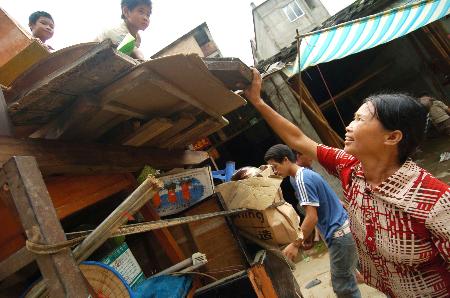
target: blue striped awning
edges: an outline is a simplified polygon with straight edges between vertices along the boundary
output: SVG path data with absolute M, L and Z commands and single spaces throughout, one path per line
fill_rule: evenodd
M 423 0 L 418 1 L 373 15 L 303 35 L 300 50 L 300 64 L 298 55 L 293 66 L 284 69 L 283 71 L 290 77 L 299 72 L 299 68 L 303 70 L 310 66 L 342 58 L 377 46 L 386 43 L 409 33 L 449 14 L 450 10 L 450 0 Z

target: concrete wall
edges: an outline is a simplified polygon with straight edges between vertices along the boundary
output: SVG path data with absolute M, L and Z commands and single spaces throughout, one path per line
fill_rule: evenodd
M 297 99 L 295 98 L 287 84 L 279 73 L 275 73 L 264 79 L 263 90 L 267 96 L 275 110 L 287 119 L 299 127 L 309 137 L 319 143 L 323 143 L 305 114 L 301 112 Z M 317 161 L 313 165 L 313 169 L 325 179 L 340 198 L 343 199 L 343 192 L 340 181 L 336 178 L 328 173 Z
M 253 15 L 255 30 L 256 44 L 257 48 L 256 53 L 257 60 L 260 61 L 269 58 L 277 53 L 283 48 L 288 46 L 295 41 L 296 29 L 301 33 L 305 33 L 310 31 L 314 28 L 319 25 L 330 16 L 325 8 L 319 0 L 268 0 L 257 7 L 253 9 Z M 283 8 L 293 1 L 297 2 L 305 14 L 292 22 L 288 18 L 283 10 Z

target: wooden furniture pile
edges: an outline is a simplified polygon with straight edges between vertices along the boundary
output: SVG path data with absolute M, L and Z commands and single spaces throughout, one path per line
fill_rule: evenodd
M 193 167 L 206 162 L 209 158 L 206 152 L 185 150 L 187 145 L 224 127 L 229 122 L 223 116 L 245 104 L 245 100 L 232 91 L 251 80 L 250 70 L 236 59 L 203 60 L 196 55 L 176 55 L 140 63 L 116 51 L 109 41 L 76 45 L 51 54 L 41 52 L 42 48 L 27 36 L 2 10 L 0 16 L 0 28 L 9 28 L 10 35 L 0 35 L 2 46 L 15 40 L 14 47 L 0 47 L 0 76 L 2 88 L 0 92 L 0 161 L 3 166 L 0 172 L 0 220 L 2 227 L 0 238 L 0 295 L 17 295 L 17 285 L 29 284 L 39 271 L 45 281 L 41 283 L 51 297 L 85 297 L 89 294 L 95 296 L 78 267 L 78 251 L 83 250 L 83 243 L 75 249 L 76 255 L 68 248 L 49 254 L 33 254 L 25 245 L 27 241 L 44 245 L 52 245 L 66 241 L 65 228 L 71 222 L 81 223 L 87 214 L 95 217 L 98 204 L 110 202 L 115 207 L 127 197 L 132 197 L 138 190 L 135 175 L 145 164 L 164 171 L 179 167 Z M 198 297 L 214 297 L 219 293 L 227 293 L 226 286 L 236 283 L 247 283 L 246 289 L 256 297 L 292 297 L 290 288 L 299 293 L 296 282 L 287 287 L 282 283 L 273 283 L 286 268 L 278 264 L 279 260 L 270 254 L 259 254 L 255 260 L 248 251 L 229 218 L 220 217 L 201 221 L 173 228 L 163 228 L 128 239 L 132 242 L 137 238 L 135 247 L 131 246 L 146 273 L 157 271 L 181 261 L 198 251 L 206 254 L 209 262 L 203 270 L 213 276 L 217 281 L 196 278 L 190 297 L 199 287 Z M 185 215 L 202 214 L 225 209 L 218 194 L 185 211 Z M 153 221 L 161 219 L 148 202 L 138 211 L 143 221 Z M 273 270 L 267 263 L 272 263 L 285 269 Z M 102 238 L 92 250 L 107 240 Z M 143 246 L 152 247 L 151 251 L 142 250 Z

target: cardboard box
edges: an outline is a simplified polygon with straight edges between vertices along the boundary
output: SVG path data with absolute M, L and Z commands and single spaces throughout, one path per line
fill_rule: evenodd
M 151 203 L 160 216 L 165 216 L 175 214 L 183 211 L 193 205 L 212 195 L 214 191 L 214 187 L 212 175 L 210 167 L 201 168 L 186 170 L 173 174 L 160 177 L 159 178 L 164 184 L 163 189 L 152 198 Z
M 234 216 L 234 222 L 237 227 L 249 233 L 257 238 L 270 244 L 283 245 L 291 243 L 298 237 L 300 222 L 299 218 L 294 208 L 288 203 L 284 201 L 280 187 L 282 179 L 271 177 L 252 177 L 247 179 L 225 183 L 217 186 L 215 190 L 221 193 L 228 208 L 230 209 L 245 208 L 251 209 Z

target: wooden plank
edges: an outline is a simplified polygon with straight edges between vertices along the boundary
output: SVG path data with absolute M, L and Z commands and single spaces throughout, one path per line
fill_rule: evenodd
M 168 119 L 164 118 L 156 118 L 158 119 L 153 119 L 149 121 L 142 126 L 138 129 L 132 134 L 127 137 L 122 143 L 123 145 L 134 146 L 140 146 L 157 137 L 162 133 L 166 131 L 174 125 L 172 121 Z
M 187 103 L 205 112 L 211 116 L 218 119 L 222 117 L 217 111 L 193 96 L 187 93 L 180 88 L 150 69 L 147 64 L 141 64 L 130 73 L 117 81 L 106 88 L 99 94 L 101 99 L 102 104 L 113 102 L 129 106 L 152 115 L 159 111 L 162 112 L 161 116 L 166 116 L 181 108 L 180 103 Z
M 93 115 L 90 120 L 87 121 L 84 126 L 78 128 L 77 131 L 72 133 L 77 140 L 90 141 L 98 139 L 110 130 L 120 124 L 130 119 L 130 116 L 119 114 L 102 109 Z
M 175 120 L 173 126 L 169 129 L 158 136 L 158 138 L 153 139 L 144 144 L 146 145 L 144 146 L 153 147 L 161 147 L 172 137 L 178 134 L 195 123 L 196 119 L 195 117 L 189 114 L 182 114 L 179 119 Z
M 18 98 L 25 90 L 29 90 L 31 86 L 40 81 L 44 77 L 46 77 L 66 66 L 72 64 L 90 51 L 99 44 L 96 42 L 91 42 L 89 43 L 84 43 L 75 45 L 56 51 L 46 58 L 39 61 L 18 77 L 13 83 L 8 90 L 8 99 L 12 100 Z
M 98 112 L 101 108 L 100 106 L 94 98 L 86 96 L 81 96 L 69 107 L 60 114 L 52 121 L 45 125 L 29 137 L 35 138 L 56 139 L 69 140 L 74 139 L 74 133 L 76 137 L 77 127 L 84 126 L 86 122 L 92 118 L 94 113 Z
M 127 190 L 132 188 L 134 182 L 130 174 L 107 174 L 103 175 L 68 176 L 51 176 L 45 179 L 46 185 L 56 211 L 59 218 L 62 219 L 78 211 L 90 206 L 111 196 L 121 191 Z
M 47 178 L 45 182 L 49 193 L 59 219 L 61 219 L 82 209 L 92 205 L 120 191 L 129 189 L 135 184 L 135 179 L 129 174 L 110 174 L 108 175 L 82 176 L 52 176 Z M 34 257 L 30 258 L 25 252 L 20 252 L 19 249 L 24 247 L 25 241 L 24 233 L 14 207 L 8 207 L 6 202 L 13 201 L 5 196 L 10 193 L 3 190 L 0 193 L 0 218 L 2 218 L 2 226 L 4 230 L 0 236 L 0 261 L 4 260 L 5 264 L 14 264 L 14 266 L 8 266 L 2 272 L 0 265 L 0 276 L 6 277 L 3 272 L 13 273 L 34 260 Z M 13 260 L 18 260 L 18 264 Z M 7 263 L 7 257 L 10 263 Z
M 162 249 L 168 257 L 173 264 L 179 263 L 187 258 L 187 257 L 183 252 L 173 236 L 170 232 L 168 228 L 164 228 L 152 231 L 159 243 Z M 158 213 L 149 205 L 151 204 L 146 204 L 140 211 L 146 221 L 153 221 L 160 220 Z
M 332 129 L 328 122 L 319 109 L 319 113 L 310 105 L 308 100 L 302 100 L 301 104 L 305 113 L 308 118 L 324 144 L 334 147 L 339 148 L 343 148 L 344 142 L 342 138 Z M 292 92 L 300 103 L 300 99 L 297 93 L 293 89 Z
M 0 84 L 7 86 L 9 86 L 14 79 L 33 64 L 49 54 L 48 50 L 37 41 L 32 39 L 32 36 L 2 9 L 0 7 Z
M 23 73 L 32 67 L 33 65 L 42 60 L 50 54 L 48 50 L 37 40 L 31 40 L 29 45 L 25 48 L 19 53 L 15 56 L 11 58 L 8 62 L 0 67 L 0 84 L 5 86 L 9 86 Z
M 73 250 L 73 257 L 78 264 L 85 260 L 108 239 L 117 228 L 128 221 L 128 214 L 132 215 L 138 211 L 162 186 L 161 182 L 155 178 L 149 176 L 146 180 L 125 199 L 97 228 L 90 232 L 86 238 Z M 44 281 L 40 281 L 33 287 L 34 295 L 39 297 L 45 293 L 46 289 L 50 290 Z
M 20 156 L 11 158 L 4 166 L 7 177 L 9 187 L 17 210 L 28 239 L 36 243 L 45 244 L 54 244 L 66 241 L 65 235 L 52 204 L 50 197 L 47 191 L 36 161 L 33 157 Z M 38 255 L 36 258 L 39 268 L 47 284 L 51 297 L 78 297 L 82 296 L 86 297 L 90 294 L 86 282 L 72 256 L 70 249 L 65 249 L 57 253 L 49 255 Z
M 263 265 L 266 273 L 272 282 L 273 287 L 279 298 L 303 297 L 301 291 L 300 287 L 293 273 L 293 267 L 285 261 L 287 260 L 282 254 L 280 250 L 266 250 L 264 253 L 264 257 L 262 261 L 262 265 Z
M 155 78 L 151 80 L 152 84 L 153 84 L 168 93 L 198 108 L 206 113 L 212 117 L 220 120 L 223 118 L 222 115 L 213 108 L 208 105 L 203 103 L 202 101 L 188 93 L 187 93 L 173 84 L 165 80 L 161 77 L 155 73 Z
M 85 144 L 48 140 L 26 139 L 17 139 L 6 137 L 0 137 L 0 163 L 4 163 L 13 156 L 22 155 L 31 155 L 35 156 L 40 168 L 44 175 L 59 174 L 78 174 L 117 173 L 134 172 L 139 170 L 145 165 L 150 165 L 158 169 L 170 169 L 192 165 L 196 165 L 206 160 L 208 156 L 206 152 L 176 150 L 170 151 L 162 149 L 139 148 L 128 146 L 123 146 L 99 144 Z
M 23 229 L 21 223 L 10 194 L 7 187 L 3 187 L 4 183 L 1 183 L 2 187 L 0 189 L 0 215 L 2 228 L 2 232 L 0 234 L 0 262 L 6 259 L 25 245 L 25 234 Z
M 238 58 L 202 58 L 207 67 L 209 71 L 225 85 L 227 89 L 232 90 L 241 90 L 245 87 L 251 84 L 252 78 L 252 72 L 250 68 L 246 65 Z
M 29 251 L 25 246 L 23 248 L 16 252 L 0 263 L 0 282 L 4 279 L 13 274 L 32 262 L 36 259 L 34 254 Z
M 168 140 L 162 147 L 165 148 L 182 148 L 188 145 L 201 138 L 209 135 L 225 126 L 225 124 L 217 122 L 213 119 L 207 119 L 200 122 L 195 125 L 182 133 L 179 134 Z
M 143 207 L 145 203 L 157 193 L 162 187 L 162 182 L 153 177 L 148 177 L 145 181 L 138 186 L 107 218 L 94 230 L 74 249 L 73 253 L 75 260 L 79 263 L 85 260 L 98 248 L 103 244 L 118 227 L 126 223 L 128 220 L 127 214 L 134 214 Z
M 224 115 L 232 111 L 245 104 L 246 102 L 243 98 L 232 92 L 224 87 L 223 83 L 211 74 L 202 59 L 196 55 L 185 55 L 181 54 L 159 58 L 146 62 L 148 67 L 172 85 L 177 87 L 194 98 L 220 115 Z M 183 65 L 183 71 L 180 71 L 180 65 Z
M 109 102 L 102 107 L 104 110 L 119 114 L 126 116 L 135 118 L 143 120 L 148 120 L 148 115 L 147 115 L 143 112 L 121 103 L 116 102 L 112 101 L 113 102 Z
M 178 98 L 151 84 L 150 79 L 160 79 L 144 65 L 141 64 L 128 74 L 102 90 L 99 94 L 102 105 L 107 105 L 111 103 L 115 105 L 125 106 L 138 111 L 147 115 L 147 117 L 152 116 L 165 117 L 184 109 L 188 106 L 188 103 L 184 102 Z
M 244 99 L 225 88 L 222 83 L 209 72 L 201 59 L 195 56 L 175 55 L 152 60 L 141 64 L 128 74 L 103 90 L 100 94 L 104 99 L 103 103 L 114 101 L 124 104 L 154 116 L 155 112 L 169 113 L 157 115 L 165 117 L 180 108 L 180 103 L 188 103 L 216 118 L 237 108 L 245 103 Z M 181 72 L 179 70 L 181 64 L 186 71 Z
M 2 66 L 19 53 L 31 43 L 31 35 L 25 30 L 7 14 L 5 10 L 0 8 L 0 66 Z
M 244 269 L 248 266 L 243 253 L 236 240 L 225 218 L 221 217 L 199 221 L 188 224 L 188 226 L 198 250 L 206 255 L 208 262 L 203 268 L 211 275 L 219 279 L 227 276 Z M 201 202 L 182 213 L 187 216 L 221 211 L 221 207 L 215 195 Z
M 273 284 L 265 269 L 263 265 L 258 264 L 253 266 L 247 271 L 254 290 L 258 298 L 275 298 L 279 297 L 276 292 L 274 288 Z
M 135 64 L 134 60 L 118 52 L 113 49 L 110 41 L 106 40 L 96 46 L 82 57 L 44 77 L 39 81 L 32 82 L 32 85 L 17 92 L 13 85 L 11 93 L 6 94 L 7 102 L 10 102 L 9 109 L 13 123 L 18 125 L 46 123 L 51 118 L 62 110 L 65 106 L 71 102 L 79 95 L 100 90 L 107 85 L 132 68 Z M 45 63 L 52 63 L 52 56 L 45 60 Z

